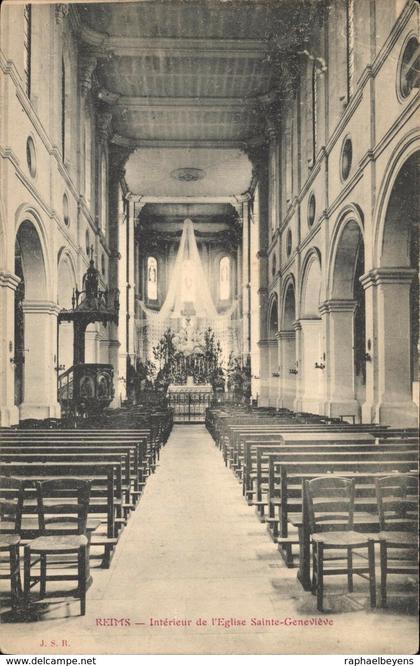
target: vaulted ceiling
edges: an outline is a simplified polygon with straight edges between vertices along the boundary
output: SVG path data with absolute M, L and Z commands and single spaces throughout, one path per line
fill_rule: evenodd
M 320 0 L 145 0 L 136 2 L 87 3 L 75 5 L 80 35 L 87 53 L 97 59 L 95 74 L 97 102 L 112 115 L 111 143 L 137 150 L 129 159 L 127 168 L 130 190 L 140 194 L 150 193 L 156 196 L 206 196 L 239 195 L 249 187 L 252 172 L 246 157 L 237 155 L 249 141 L 259 141 L 264 134 L 263 101 L 279 89 L 284 64 L 302 41 L 302 22 L 308 19 L 307 8 Z M 204 169 L 205 175 L 196 180 L 175 181 L 172 175 L 175 169 Z

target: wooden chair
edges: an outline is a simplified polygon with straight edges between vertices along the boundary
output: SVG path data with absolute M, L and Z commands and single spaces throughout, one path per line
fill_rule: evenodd
M 376 480 L 376 491 L 380 529 L 379 537 L 380 549 L 380 565 L 381 577 L 380 581 L 381 599 L 381 607 L 387 607 L 387 578 L 389 574 L 405 574 L 418 576 L 418 539 L 417 535 L 418 521 L 418 477 L 410 474 L 394 474 Z
M 40 599 L 46 595 L 46 580 L 78 580 L 77 595 L 80 599 L 81 615 L 85 615 L 86 607 L 86 592 L 92 581 L 89 572 L 89 565 L 88 538 L 86 532 L 86 526 L 88 513 L 91 481 L 71 478 L 61 478 L 36 482 L 38 515 L 40 536 L 28 543 L 24 550 L 24 596 L 27 604 L 29 600 L 30 588 L 40 582 Z M 47 576 L 47 557 L 68 555 L 69 554 L 77 555 L 77 575 L 61 573 Z M 31 568 L 39 562 L 40 566 L 39 575 L 31 575 Z M 54 557 L 54 565 L 60 564 L 60 560 Z M 38 558 L 32 561 L 32 555 L 38 555 Z M 68 560 L 64 562 L 68 567 Z
M 10 477 L 0 476 L 0 552 L 7 552 L 9 556 L 10 573 L 0 575 L 0 579 L 10 579 L 11 587 L 11 604 L 13 611 L 18 607 L 22 596 L 19 549 L 23 502 L 24 485 L 21 480 Z
M 324 576 L 331 575 L 347 575 L 348 592 L 353 592 L 353 575 L 356 574 L 370 581 L 370 607 L 376 607 L 374 540 L 353 530 L 355 491 L 355 480 L 330 475 L 304 481 L 304 500 L 303 511 L 306 512 L 312 539 L 313 559 L 313 568 L 312 591 L 317 597 L 317 609 L 323 612 Z M 337 529 L 338 524 L 342 529 L 343 521 L 347 526 L 345 530 Z M 336 551 L 328 558 L 327 551 Z M 345 558 L 339 551 L 343 550 L 346 554 Z M 367 557 L 363 550 L 367 548 Z M 361 562 L 356 564 L 354 560 Z

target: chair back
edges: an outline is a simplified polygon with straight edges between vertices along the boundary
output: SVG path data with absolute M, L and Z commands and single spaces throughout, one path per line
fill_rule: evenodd
M 74 478 L 60 478 L 36 482 L 39 528 L 41 535 L 56 534 L 85 534 L 89 505 L 91 481 Z
M 304 506 L 306 507 L 308 520 L 311 533 L 323 531 L 331 531 L 335 529 L 353 530 L 355 490 L 355 480 L 330 475 L 309 480 L 304 480 Z
M 19 534 L 21 530 L 24 490 L 24 481 L 12 477 L 0 476 L 0 532 L 4 533 L 6 532 Z
M 417 476 L 413 474 L 394 474 L 376 480 L 376 492 L 378 512 L 380 527 L 381 531 L 416 531 L 418 526 L 418 493 L 419 485 Z

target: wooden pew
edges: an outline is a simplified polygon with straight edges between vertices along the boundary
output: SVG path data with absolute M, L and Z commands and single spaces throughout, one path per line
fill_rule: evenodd
M 112 554 L 118 541 L 118 529 L 115 521 L 116 515 L 116 505 L 122 498 L 121 465 L 110 463 L 69 462 L 65 464 L 54 462 L 34 463 L 30 462 L 4 463 L 1 467 L 1 473 L 6 476 L 11 476 L 25 481 L 24 518 L 22 526 L 22 538 L 32 538 L 37 535 L 37 527 L 35 528 L 33 519 L 25 522 L 25 516 L 33 516 L 37 512 L 34 483 L 35 481 L 69 476 L 87 479 L 91 480 L 92 484 L 89 512 L 89 516 L 97 517 L 102 515 L 106 526 L 105 535 L 92 536 L 92 545 L 104 546 L 104 552 L 103 567 L 109 567 Z
M 395 472 L 405 472 L 416 471 L 418 467 L 418 452 L 408 452 L 403 458 L 397 459 L 393 456 L 392 452 L 378 452 L 375 459 L 363 460 L 360 453 L 355 460 L 353 454 L 351 460 L 344 457 L 338 460 L 331 459 L 328 453 L 322 454 L 322 461 L 305 460 L 305 454 L 301 454 L 300 460 L 283 460 L 278 453 L 269 453 L 269 486 L 267 498 L 270 516 L 274 514 L 276 506 L 279 510 L 279 536 L 277 540 L 280 552 L 288 566 L 292 566 L 292 546 L 296 543 L 296 539 L 289 539 L 288 525 L 290 514 L 302 514 L 302 502 L 301 487 L 303 478 L 312 478 L 331 473 L 359 477 L 370 480 L 378 474 L 383 476 Z M 374 487 L 367 487 L 368 494 L 361 494 L 356 505 L 359 511 L 369 512 L 369 507 L 375 514 L 370 523 L 373 528 L 377 527 L 376 501 L 368 497 Z M 276 478 L 280 482 L 280 493 L 276 493 Z
M 114 500 L 115 511 L 115 524 L 118 529 L 126 524 L 128 514 L 135 506 L 131 501 L 132 485 L 136 482 L 131 475 L 131 471 L 129 451 L 119 453 L 106 451 L 88 453 L 83 450 L 77 449 L 72 452 L 68 450 L 62 452 L 58 452 L 54 449 L 46 452 L 38 451 L 28 453 L 26 447 L 24 451 L 13 450 L 12 452 L 5 452 L 2 448 L 1 455 L 2 464 L 15 463 L 60 463 L 64 466 L 70 463 L 76 462 L 97 463 L 109 463 L 121 466 L 121 498 Z
M 146 438 L 147 444 L 147 456 L 150 469 L 154 471 L 158 455 L 158 451 L 152 438 L 150 427 L 138 430 L 129 430 L 125 431 L 117 430 L 84 430 L 58 429 L 44 430 L 40 429 L 30 430 L 17 430 L 9 429 L 0 433 L 0 444 L 5 441 L 11 438 L 18 438 L 21 442 L 29 441 L 35 437 L 38 442 L 41 437 L 46 440 L 83 441 L 99 440 L 104 443 L 115 440 L 122 441 L 142 440 Z
M 281 437 L 285 437 L 287 433 L 307 433 L 310 435 L 313 433 L 331 433 L 355 435 L 358 440 L 370 437 L 373 443 L 374 439 L 371 433 L 365 430 L 361 430 L 348 424 L 344 426 L 327 424 L 315 424 L 317 425 L 286 423 L 269 427 L 265 427 L 244 428 L 238 427 L 233 429 L 231 433 L 230 450 L 227 454 L 228 459 L 236 472 L 241 472 L 242 465 L 247 463 L 244 454 L 244 443 L 250 439 L 255 440 L 259 437 L 262 441 Z
M 147 476 L 148 469 L 146 456 L 147 450 L 147 444 L 145 440 L 127 440 L 112 442 L 105 442 L 101 439 L 93 439 L 86 443 L 75 440 L 64 441 L 60 440 L 48 439 L 22 441 L 12 438 L 1 442 L 0 453 L 6 454 L 16 452 L 34 454 L 38 452 L 47 454 L 56 452 L 62 454 L 68 452 L 74 453 L 78 452 L 95 455 L 100 460 L 103 454 L 119 453 L 123 454 L 127 453 L 129 457 L 128 469 L 130 473 L 130 485 L 133 480 L 132 496 L 139 498 Z
M 294 442 L 287 440 L 271 439 L 264 442 L 259 441 L 246 441 L 245 448 L 247 459 L 246 469 L 243 476 L 248 485 L 244 489 L 244 493 L 250 504 L 262 507 L 268 503 L 262 500 L 264 483 L 268 485 L 268 453 L 272 453 L 288 451 L 314 452 L 320 455 L 326 452 L 358 452 L 365 452 L 372 455 L 379 451 L 392 451 L 398 455 L 416 449 L 409 443 L 390 444 L 386 443 L 376 444 L 366 441 L 349 440 L 340 442 L 340 439 L 326 440 L 310 440 L 298 439 Z M 254 498 L 253 502 L 250 497 Z

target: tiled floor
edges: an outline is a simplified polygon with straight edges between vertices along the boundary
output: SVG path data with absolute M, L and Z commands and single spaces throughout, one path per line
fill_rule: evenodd
M 367 590 L 364 583 L 350 596 L 335 588 L 327 603 L 332 610 L 324 615 L 333 624 L 304 626 L 289 624 L 271 626 L 253 625 L 253 619 L 310 620 L 319 617 L 312 594 L 304 592 L 296 582 L 296 570 L 285 568 L 265 529 L 242 498 L 240 486 L 230 470 L 226 469 L 219 453 L 203 425 L 176 426 L 162 454 L 158 471 L 149 480 L 141 502 L 123 534 L 110 570 L 94 570 L 94 582 L 89 592 L 86 617 L 79 617 L 79 601 L 68 598 L 38 603 L 43 620 L 36 622 L 8 622 L 1 627 L 1 647 L 4 652 L 63 653 L 196 653 L 201 654 L 328 653 L 413 653 L 417 648 L 417 618 L 407 612 L 366 610 Z M 218 618 L 246 622 L 238 626 L 220 626 Z M 182 621 L 180 626 L 156 626 L 165 619 Z

